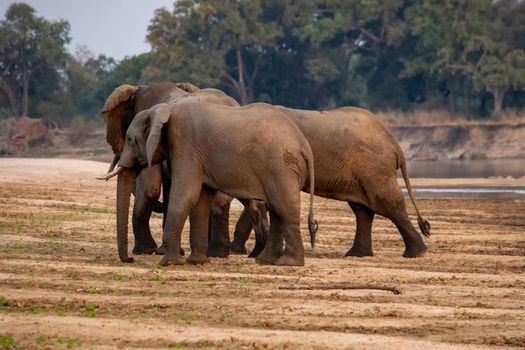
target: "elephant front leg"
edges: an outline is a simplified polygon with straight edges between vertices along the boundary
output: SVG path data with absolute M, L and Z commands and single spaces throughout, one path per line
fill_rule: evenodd
M 196 204 L 192 209 L 190 213 L 190 241 L 191 253 L 186 262 L 193 264 L 203 264 L 209 262 L 207 253 L 208 247 L 208 227 L 209 217 L 211 210 L 211 204 L 213 196 L 213 192 L 209 191 L 203 187 L 201 191 L 199 199 Z
M 371 234 L 373 220 L 375 215 L 373 211 L 366 207 L 360 205 L 349 203 L 356 217 L 356 232 L 354 241 L 352 246 L 345 256 L 353 256 L 358 257 L 373 256 Z
M 157 244 L 152 236 L 149 221 L 151 216 L 153 204 L 156 202 L 148 201 L 142 196 L 136 196 L 133 209 L 132 221 L 133 231 L 135 241 L 133 250 L 133 254 L 138 255 L 147 254 L 151 254 L 155 252 L 157 248 Z
M 166 253 L 160 262 L 160 265 L 181 265 L 186 263 L 181 253 L 181 235 L 183 227 L 193 205 L 198 201 L 200 194 L 201 182 L 189 181 L 191 182 L 172 182 L 167 213 L 164 226 L 163 241 L 166 245 Z
M 164 229 L 166 219 L 169 202 L 169 196 L 171 185 L 171 177 L 170 172 L 164 161 L 161 166 L 162 172 L 162 191 L 163 195 L 162 212 L 163 215 L 162 226 Z M 155 254 L 160 255 L 165 255 L 167 248 L 167 244 L 163 241 L 160 246 L 155 249 Z M 183 257 L 185 254 L 184 249 L 181 247 L 180 253 Z M 157 206 L 159 202 L 155 205 Z
M 135 188 L 135 199 L 132 220 L 133 232 L 135 239 L 135 244 L 132 252 L 137 255 L 146 254 L 151 254 L 156 251 L 157 246 L 155 241 L 152 236 L 150 226 L 150 220 L 153 209 L 160 196 L 161 184 L 161 171 L 159 165 L 155 165 L 142 170 L 136 179 Z

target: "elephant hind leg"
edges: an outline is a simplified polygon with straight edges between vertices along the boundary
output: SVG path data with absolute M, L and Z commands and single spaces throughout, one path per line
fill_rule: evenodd
M 274 264 L 280 258 L 283 250 L 283 222 L 280 216 L 271 210 L 269 211 L 270 217 L 270 225 L 268 238 L 265 246 L 262 252 L 255 259 L 258 264 L 267 264 L 265 265 Z
M 356 217 L 356 231 L 354 241 L 352 246 L 345 256 L 363 257 L 368 256 L 373 256 L 371 233 L 375 213 L 370 209 L 362 205 L 349 202 L 349 204 Z
M 300 230 L 300 193 L 298 189 L 294 194 L 290 191 L 286 198 L 291 199 L 286 202 L 279 202 L 278 213 L 282 220 L 285 245 L 283 253 L 279 259 L 275 263 L 276 265 L 299 266 L 304 266 L 305 262 L 304 257 L 305 253 Z
M 266 244 L 269 229 L 267 215 L 267 211 L 265 203 L 263 201 L 251 200 L 250 203 L 250 213 L 252 218 L 252 222 L 255 233 L 255 245 L 253 249 L 249 255 L 249 257 L 257 257 L 261 253 L 264 248 Z
M 208 239 L 208 257 L 218 257 L 225 258 L 229 256 L 230 251 L 229 228 L 229 216 L 230 206 L 232 198 L 221 192 L 217 192 L 214 197 L 211 204 L 211 212 L 209 218 Z
M 386 217 L 392 221 L 395 224 L 401 235 L 405 244 L 405 251 L 403 256 L 412 258 L 422 256 L 427 252 L 428 248 L 423 241 L 422 237 L 412 224 L 407 213 L 404 198 L 395 178 L 390 183 L 389 188 L 392 190 L 383 192 L 382 197 L 377 200 L 378 205 L 375 211 L 378 214 Z
M 233 236 L 233 240 L 231 241 L 230 248 L 231 253 L 236 254 L 247 254 L 246 243 L 252 230 L 252 220 L 248 209 L 244 208 L 237 221 L 234 232 Z
M 263 250 L 266 244 L 269 229 L 266 206 L 264 202 L 262 201 L 251 199 L 253 200 L 240 200 L 245 207 L 238 220 L 235 228 L 233 241 L 231 243 L 230 248 L 233 253 L 240 254 L 244 254 L 247 252 L 245 244 L 253 228 L 255 232 L 255 245 L 248 257 L 257 257 Z

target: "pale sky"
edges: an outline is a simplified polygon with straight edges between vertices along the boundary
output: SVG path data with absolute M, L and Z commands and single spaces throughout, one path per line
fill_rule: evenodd
M 0 0 L 0 18 L 4 20 L 6 10 L 13 2 L 25 2 L 34 8 L 37 16 L 44 17 L 49 20 L 56 20 L 63 19 L 68 21 L 71 26 L 70 35 L 72 39 L 68 48 L 71 53 L 75 53 L 76 49 L 79 45 L 84 45 L 96 55 L 104 54 L 119 60 L 125 57 L 149 51 L 150 47 L 146 40 L 147 28 L 154 14 L 155 9 L 165 7 L 172 11 L 174 0 L 26 0 L 22 1 L 6 0 Z

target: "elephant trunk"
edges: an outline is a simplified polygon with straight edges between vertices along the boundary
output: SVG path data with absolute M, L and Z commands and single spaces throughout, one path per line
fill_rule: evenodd
M 118 174 L 117 183 L 117 211 L 116 215 L 117 221 L 117 236 L 118 252 L 121 262 L 130 263 L 134 261 L 134 258 L 128 256 L 128 222 L 131 192 L 133 187 L 135 175 L 134 171 L 129 169 L 125 169 Z

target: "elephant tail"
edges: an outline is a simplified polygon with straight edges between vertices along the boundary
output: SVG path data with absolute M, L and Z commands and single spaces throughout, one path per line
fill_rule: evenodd
M 312 152 L 310 147 L 308 143 L 307 148 L 302 151 L 303 158 L 305 159 L 307 164 L 309 175 L 309 184 L 310 204 L 308 218 L 308 228 L 309 230 L 311 247 L 313 248 L 315 247 L 316 233 L 318 229 L 318 222 L 314 218 L 313 209 L 314 197 L 315 181 L 314 164 Z
M 408 194 L 413 204 L 417 214 L 418 225 L 423 235 L 427 237 L 431 236 L 430 228 L 430 224 L 427 220 L 423 219 L 416 204 L 411 184 L 408 176 L 407 163 L 402 153 L 401 153 L 399 157 L 399 167 L 401 170 L 404 181 L 405 182 Z

